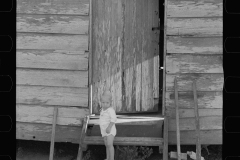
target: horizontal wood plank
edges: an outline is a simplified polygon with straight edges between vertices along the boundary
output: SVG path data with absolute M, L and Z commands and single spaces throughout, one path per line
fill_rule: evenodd
M 212 144 L 210 145 L 218 144 L 222 144 L 222 129 L 218 130 L 200 130 L 200 143 L 203 144 Z M 181 131 L 180 134 L 180 144 L 183 145 L 196 145 L 196 132 L 194 131 Z M 176 132 L 174 131 L 170 131 L 168 134 L 168 141 L 169 145 L 176 145 L 177 143 L 176 136 Z
M 31 13 L 40 14 L 63 14 L 70 15 L 68 14 L 75 15 L 88 15 L 89 9 L 89 0 L 53 0 L 49 1 L 43 0 L 18 0 L 17 3 L 17 13 Z
M 208 35 L 215 36 L 222 36 L 223 34 L 223 18 L 168 18 L 167 21 L 167 35 L 187 36 L 210 36 Z
M 88 71 L 73 71 L 45 70 L 25 69 L 17 69 L 16 72 L 17 79 L 16 84 L 24 85 L 28 85 L 32 86 L 36 85 L 49 86 L 70 87 L 80 87 L 85 88 L 83 87 L 88 87 Z
M 198 56 L 192 55 L 186 55 L 172 54 L 166 56 L 166 69 L 167 73 L 223 73 L 223 56 L 221 55 L 214 55 L 208 56 L 196 55 Z
M 41 105 L 53 105 L 66 106 L 70 106 L 87 107 L 88 105 L 88 89 L 86 88 L 75 88 L 57 87 L 37 86 L 18 86 L 17 84 L 16 91 L 16 103 L 24 104 Z
M 17 50 L 16 61 L 18 62 L 16 63 L 17 67 L 26 68 L 56 69 L 71 70 L 88 70 L 88 54 L 83 51 L 68 51 L 48 50 Z
M 162 138 L 158 138 L 142 137 L 115 137 L 114 140 L 114 145 L 127 145 L 144 146 L 162 146 L 163 144 L 163 140 Z M 88 136 L 84 138 L 84 143 L 89 144 L 100 145 L 104 145 L 104 141 L 102 137 L 100 136 Z
M 47 49 L 59 50 L 78 51 L 83 51 L 88 50 L 88 35 L 68 35 L 48 34 L 42 34 L 24 33 L 18 33 L 17 35 L 17 39 L 16 48 L 19 49 L 42 49 L 46 50 Z
M 205 74 L 192 73 L 188 74 L 166 74 L 166 90 L 169 91 L 174 91 L 174 80 L 176 76 L 177 78 L 177 83 L 179 92 L 180 91 L 193 91 L 192 84 L 193 84 L 193 80 L 196 80 L 197 91 L 222 91 L 223 89 L 224 78 L 223 74 Z
M 167 53 L 179 53 L 179 54 L 183 53 L 202 54 L 223 54 L 223 38 L 221 37 L 182 37 L 174 36 L 171 36 L 167 37 Z
M 46 141 L 50 142 L 51 141 L 52 125 L 48 124 L 32 123 L 16 122 L 16 139 L 29 140 L 42 141 Z M 77 126 L 66 126 L 56 125 L 55 138 L 55 142 L 69 142 L 79 144 L 79 140 L 81 133 L 81 127 Z
M 53 114 L 54 107 L 52 106 L 43 106 L 25 105 L 17 104 L 16 107 L 16 121 L 19 122 L 39 123 L 52 124 Z M 57 120 L 56 124 L 58 125 L 62 125 L 81 126 L 82 124 L 82 120 L 88 113 L 89 115 L 89 109 L 84 108 L 70 107 L 59 107 L 58 110 Z
M 167 17 L 210 17 L 223 16 L 223 1 L 221 0 L 199 0 L 195 1 L 191 0 L 168 0 L 167 13 Z
M 200 108 L 198 112 L 199 112 L 199 117 L 203 117 L 216 116 L 222 116 L 223 109 L 208 109 L 208 108 L 206 109 Z M 194 109 L 179 109 L 179 118 L 186 118 L 195 117 Z M 176 114 L 176 110 L 173 108 L 167 108 L 166 111 L 167 109 L 166 113 L 167 112 L 171 118 L 175 118 Z
M 57 33 L 76 34 L 88 34 L 89 17 L 87 16 L 77 16 L 57 15 L 44 15 L 20 14 L 21 15 L 17 15 L 17 32 L 28 32 L 49 33 Z
M 200 129 L 203 130 L 207 130 L 222 129 L 222 116 L 211 116 L 209 117 L 199 117 Z M 194 130 L 194 132 L 196 128 L 195 121 L 195 117 L 189 118 L 183 118 L 179 119 L 179 126 L 180 130 Z M 169 131 L 176 131 L 176 119 L 169 119 Z
M 198 107 L 201 108 L 222 108 L 223 106 L 223 97 L 222 92 L 203 92 L 199 91 L 197 92 L 198 102 Z M 179 102 L 178 101 L 179 107 L 180 108 L 194 108 L 193 92 L 178 92 Z M 173 91 L 171 92 L 167 91 L 166 94 L 166 99 L 165 104 L 166 102 L 166 107 L 173 108 L 175 108 L 174 100 L 175 100 L 174 92 Z

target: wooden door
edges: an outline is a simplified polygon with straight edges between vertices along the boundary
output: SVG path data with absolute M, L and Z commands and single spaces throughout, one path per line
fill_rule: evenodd
M 113 100 L 112 104 L 118 113 L 152 112 L 154 111 L 158 111 L 159 97 L 159 30 L 157 29 L 159 26 L 159 9 L 158 0 L 94 0 L 92 6 L 93 13 L 92 16 L 93 21 L 92 28 L 92 53 L 91 60 L 92 74 L 90 78 L 93 86 L 93 113 L 98 113 L 100 103 L 99 102 L 100 96 L 105 90 L 109 90 L 112 92 Z

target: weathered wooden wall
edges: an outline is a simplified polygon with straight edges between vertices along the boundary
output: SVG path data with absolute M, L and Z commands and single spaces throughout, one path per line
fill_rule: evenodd
M 159 23 L 158 0 L 98 0 L 93 2 L 93 41 L 92 45 L 93 53 L 93 65 L 92 63 L 93 71 L 92 77 L 93 89 L 93 112 L 98 114 L 100 95 L 106 90 L 111 90 L 113 97 L 113 106 L 118 113 L 122 113 L 156 111 L 158 110 L 159 92 L 159 54 L 158 50 L 159 32 L 151 30 L 154 27 L 158 27 Z
M 222 100 L 223 78 L 222 55 L 223 51 L 222 40 L 223 29 L 222 20 L 222 12 L 223 4 L 221 0 L 167 0 L 167 42 L 166 67 L 166 95 L 165 93 L 166 110 L 170 113 L 169 132 L 169 144 L 176 144 L 176 135 L 174 99 L 174 78 L 178 76 L 179 95 L 181 142 L 181 144 L 196 144 L 195 134 L 194 105 L 192 87 L 192 80 L 196 78 L 197 84 L 197 89 L 199 112 L 200 116 L 201 142 L 207 144 L 222 144 L 222 109 L 223 105 Z
M 52 124 L 53 112 L 54 107 L 59 107 L 56 132 L 56 141 L 67 142 L 77 142 L 80 133 L 81 119 L 89 112 L 88 105 L 88 46 L 89 14 L 89 0 L 17 0 L 17 91 L 16 109 L 17 113 L 17 139 L 25 139 L 46 141 L 50 141 Z

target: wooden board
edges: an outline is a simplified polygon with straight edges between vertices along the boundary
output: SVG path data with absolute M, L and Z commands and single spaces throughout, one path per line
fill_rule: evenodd
M 223 37 L 185 37 L 173 36 L 169 36 L 167 39 L 167 53 L 177 53 L 182 54 L 186 53 L 199 54 L 223 54 Z
M 162 146 L 163 144 L 163 139 L 161 138 L 139 137 L 115 137 L 114 140 L 113 144 L 116 145 L 122 145 L 127 146 L 131 145 L 136 146 Z M 84 143 L 89 144 L 100 145 L 104 145 L 104 139 L 101 137 L 97 136 L 95 137 L 91 136 L 89 137 L 85 137 L 84 142 Z
M 76 15 L 88 15 L 89 9 L 89 0 L 53 0 L 49 1 L 43 0 L 18 0 L 17 3 L 17 13 L 22 13 L 47 14 L 57 14 Z
M 50 86 L 69 87 L 73 87 L 77 88 L 80 87 L 85 88 L 83 87 L 88 87 L 88 71 L 69 71 L 49 70 L 45 70 L 27 69 L 17 69 L 16 72 L 17 79 L 16 84 L 25 85 L 33 85 Z
M 203 130 L 207 130 L 222 129 L 222 116 L 210 116 L 208 117 L 199 117 L 200 129 Z M 182 130 L 194 130 L 194 132 L 196 128 L 195 121 L 195 117 L 191 117 L 189 118 L 185 118 L 179 119 L 179 129 Z M 176 119 L 169 119 L 169 131 L 176 131 Z
M 189 73 L 185 74 L 166 74 L 166 90 L 169 91 L 174 91 L 174 80 L 176 76 L 178 79 L 178 90 L 181 91 L 192 91 L 192 84 L 194 79 L 196 80 L 197 90 L 198 91 L 222 91 L 223 89 L 224 77 L 222 73 L 218 74 L 207 74 Z
M 51 139 L 51 137 L 52 125 L 50 124 L 30 123 L 28 123 L 20 122 L 16 122 L 16 138 L 18 139 L 27 140 L 44 141 L 48 141 L 48 143 Z M 79 139 L 81 132 L 81 127 L 77 126 L 66 126 L 56 125 L 55 138 L 55 142 L 69 142 L 78 144 L 79 143 Z
M 88 16 L 78 16 L 58 15 L 43 15 L 23 14 L 18 14 L 17 17 L 17 32 L 28 32 L 47 33 L 51 33 L 72 34 L 88 34 L 89 18 Z
M 199 0 L 195 1 L 191 0 L 168 0 L 167 12 L 167 16 L 170 17 L 215 17 L 219 16 L 219 17 L 223 16 L 223 1 L 221 0 Z
M 197 95 L 198 99 L 198 107 L 201 108 L 222 108 L 223 106 L 223 97 L 222 92 L 204 92 L 198 91 Z M 179 101 L 179 108 L 194 108 L 193 93 L 194 92 L 180 92 L 178 93 Z M 174 101 L 174 94 L 173 90 L 172 92 L 167 91 L 166 94 L 166 107 L 175 108 Z
M 218 129 L 216 130 L 200 130 L 200 140 L 201 144 L 212 144 L 210 145 L 218 144 L 222 144 L 222 129 Z M 194 131 L 181 131 L 180 134 L 180 141 L 181 145 L 196 145 L 196 132 Z M 168 135 L 168 141 L 169 145 L 176 145 L 176 132 L 174 131 L 170 131 Z
M 79 51 L 49 50 L 17 50 L 16 61 L 17 61 L 16 66 L 22 68 L 33 68 L 52 69 L 73 70 L 84 70 L 84 71 L 88 70 L 88 54 L 83 51 Z
M 88 36 L 86 35 L 66 35 L 46 34 L 42 34 L 22 33 L 18 33 L 17 35 L 17 39 L 16 48 L 19 49 L 45 49 L 43 50 L 49 49 L 60 50 L 79 51 L 83 51 L 88 50 Z
M 205 109 L 201 108 L 200 110 L 199 108 L 199 117 L 203 117 L 216 116 L 222 116 L 223 109 L 221 108 L 220 110 L 219 108 L 209 109 L 210 108 Z M 193 117 L 194 119 L 194 116 L 195 118 L 194 109 L 179 109 L 179 118 L 188 118 Z M 171 118 L 175 118 L 176 114 L 175 112 L 176 112 L 174 108 L 170 108 L 166 107 L 168 108 L 166 109 L 169 114 Z
M 182 36 L 194 36 L 198 37 L 199 36 L 205 36 L 209 37 L 210 35 L 213 36 L 222 36 L 223 34 L 223 19 L 222 17 L 220 18 L 168 18 L 167 21 L 167 35 Z
M 16 107 L 16 121 L 19 122 L 39 123 L 52 124 L 53 114 L 54 107 L 52 106 L 45 106 L 31 105 L 27 105 L 17 104 Z M 89 109 L 84 108 L 70 107 L 59 107 L 58 110 L 57 123 L 55 124 L 60 125 L 82 126 L 82 119 L 89 113 Z
M 17 84 L 16 91 L 16 103 L 24 104 L 41 105 L 53 105 L 66 106 L 70 106 L 87 107 L 88 105 L 88 89 L 86 88 L 71 88 L 57 87 L 37 86 L 18 86 Z
M 222 55 L 214 55 L 208 56 L 210 55 L 204 56 L 200 55 L 194 56 L 196 55 L 186 55 L 172 54 L 166 56 L 166 72 L 169 73 L 223 73 L 223 62 Z

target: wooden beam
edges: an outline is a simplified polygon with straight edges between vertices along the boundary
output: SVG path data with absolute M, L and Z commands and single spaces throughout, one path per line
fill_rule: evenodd
M 198 104 L 199 108 L 206 108 L 211 109 L 221 108 L 223 107 L 222 96 L 222 92 L 214 92 L 216 91 L 206 92 L 198 91 L 197 95 L 198 99 Z M 194 108 L 193 94 L 189 91 L 190 92 L 179 92 L 179 108 Z M 174 110 L 174 93 L 173 91 L 170 91 L 166 92 L 166 107 L 169 108 L 173 108 Z
M 163 135 L 164 143 L 163 156 L 163 160 L 168 160 L 168 115 L 165 115 L 164 124 L 164 137 Z
M 16 88 L 16 103 L 26 104 L 33 105 L 51 105 L 68 106 L 87 107 L 88 105 L 88 94 L 87 88 L 75 88 L 57 87 L 37 86 L 21 86 L 17 85 Z
M 180 141 L 180 134 L 179 119 L 178 104 L 178 89 L 177 82 L 177 78 L 175 78 L 174 82 L 175 98 L 176 115 L 176 127 L 177 143 L 177 154 L 178 160 L 181 160 L 181 156 Z
M 167 49 L 168 53 L 173 53 L 184 54 L 189 53 L 194 55 L 195 54 L 210 54 L 208 55 L 217 54 L 222 54 L 223 52 L 223 39 L 221 36 L 217 37 L 211 37 L 213 36 L 205 37 L 188 37 L 172 36 L 168 36 L 167 43 Z
M 175 73 L 173 74 L 180 73 L 223 73 L 223 56 L 221 55 L 201 56 L 203 55 L 187 55 L 171 54 L 166 57 L 166 64 L 167 64 L 166 68 L 168 73 Z
M 50 15 L 44 14 L 44 15 L 24 14 L 17 14 L 17 32 L 26 32 L 47 33 L 53 33 L 58 34 L 56 33 L 67 34 L 88 34 L 88 30 L 89 20 L 88 16 L 78 16 L 58 15 Z
M 47 14 L 45 13 L 51 14 L 55 14 L 74 15 L 88 15 L 89 11 L 89 0 L 66 0 L 68 1 L 63 0 L 59 0 L 47 1 L 50 3 L 43 3 L 46 1 L 32 0 L 18 0 L 17 3 L 17 13 L 21 13 L 38 14 Z
M 17 80 L 16 84 L 19 85 L 24 85 L 33 86 L 37 85 L 42 86 L 52 86 L 65 87 L 84 88 L 88 87 L 88 71 L 69 71 L 49 70 L 45 70 L 25 69 L 17 69 L 16 72 Z
M 179 74 L 167 74 L 166 77 L 166 90 L 169 91 L 173 91 L 174 89 L 174 77 L 178 76 L 178 87 L 179 91 L 192 91 L 192 82 L 195 78 L 197 81 L 197 91 L 221 91 L 223 90 L 224 78 L 223 73 L 183 73 Z
M 58 112 L 58 108 L 56 107 L 54 107 L 54 111 L 52 125 L 52 131 L 51 140 L 50 149 L 50 153 L 49 160 L 53 160 L 54 153 L 54 149 L 55 137 L 55 131 L 57 119 Z
M 192 88 L 193 86 L 194 101 L 194 105 L 195 117 L 196 133 L 196 146 L 197 160 L 201 160 L 201 151 L 200 136 L 200 126 L 198 109 L 197 94 L 196 80 L 194 80 L 193 83 Z
M 163 145 L 163 140 L 162 138 L 158 138 L 152 137 L 154 138 L 146 137 L 115 137 L 114 140 L 114 145 L 128 145 L 145 146 L 156 146 Z M 99 136 L 86 136 L 84 140 L 84 143 L 89 144 L 99 145 L 103 145 L 104 143 L 103 138 Z
M 78 51 L 84 51 L 88 49 L 88 35 L 63 35 L 55 34 L 57 35 L 47 34 L 43 34 L 25 33 L 17 33 L 17 49 L 28 49 L 51 50 L 59 50 Z
M 53 119 L 52 113 L 54 109 L 55 106 L 48 106 L 36 105 L 32 105 L 16 104 L 16 115 L 17 113 L 16 121 L 19 122 L 37 123 L 52 124 L 52 117 Z M 58 125 L 63 125 L 80 126 L 82 125 L 81 120 L 82 119 L 86 116 L 85 115 L 89 113 L 89 109 L 87 108 L 70 107 L 66 106 L 56 106 L 60 108 L 58 108 Z
M 167 6 L 168 10 L 167 15 L 169 17 L 222 17 L 223 15 L 223 2 L 218 0 L 200 0 L 196 1 L 188 0 L 169 0 L 169 2 Z
M 214 18 L 210 17 L 211 18 L 168 18 L 168 22 L 167 25 L 168 29 L 167 31 L 167 35 L 176 36 L 197 36 L 195 37 L 204 36 L 208 36 L 206 37 L 213 36 L 222 36 L 223 34 L 223 18 L 221 17 Z
M 16 58 L 17 62 L 16 67 L 25 68 L 47 69 L 71 70 L 84 70 L 84 71 L 88 70 L 88 53 L 84 51 L 78 51 L 58 50 L 46 50 L 42 49 L 38 50 L 30 50 L 26 49 L 28 50 L 17 50 L 17 54 Z

